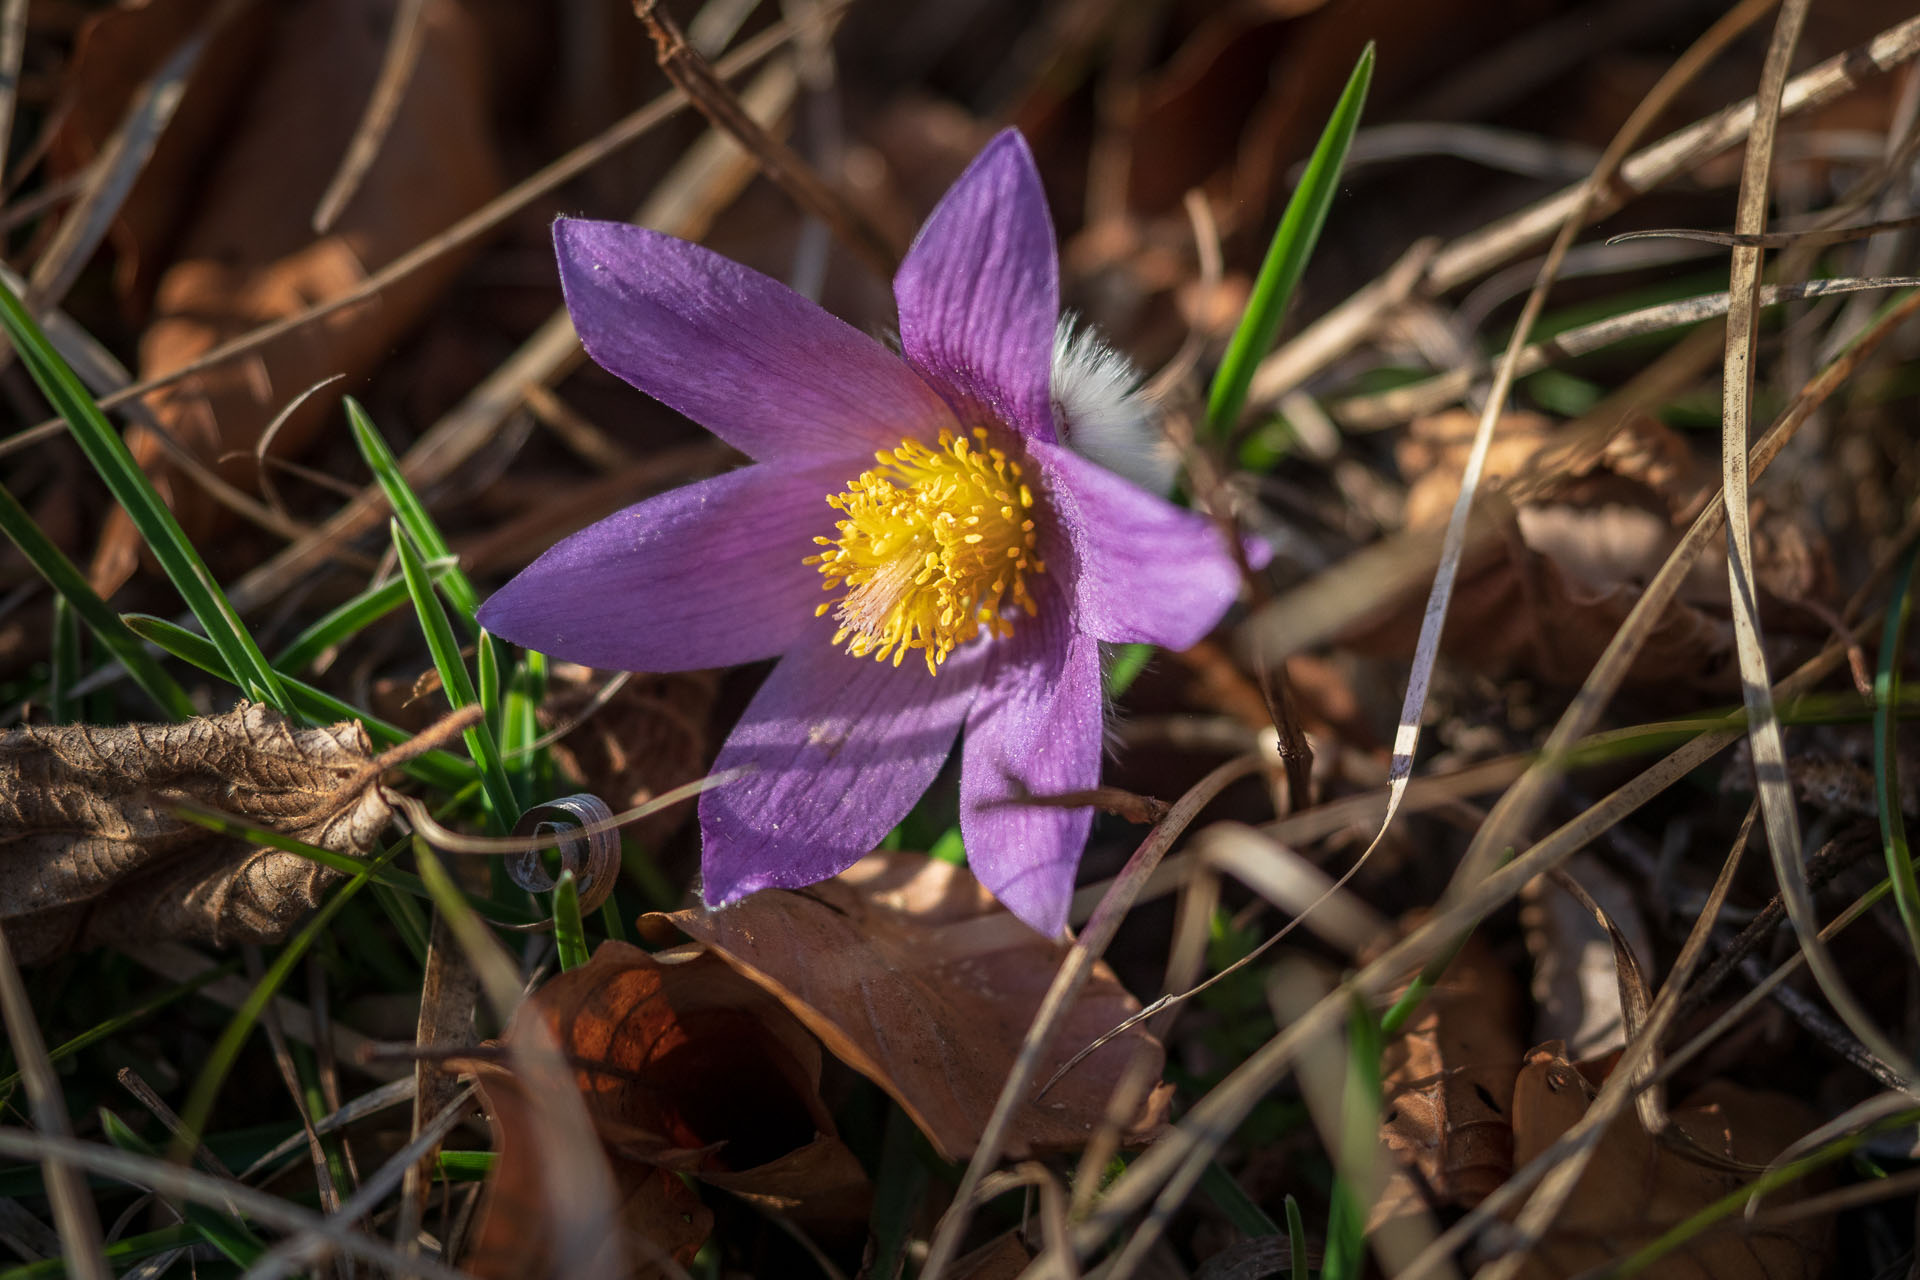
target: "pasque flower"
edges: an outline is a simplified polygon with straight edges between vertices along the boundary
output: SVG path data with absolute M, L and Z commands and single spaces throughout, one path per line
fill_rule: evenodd
M 924 224 L 895 279 L 900 355 L 771 280 L 692 244 L 630 225 L 562 218 L 554 231 L 565 297 L 584 347 L 598 363 L 749 455 L 753 464 L 635 505 L 555 545 L 482 607 L 482 624 L 512 642 L 601 668 L 665 671 L 779 659 L 720 753 L 715 769 L 753 768 L 701 797 L 704 897 L 716 906 L 766 886 L 798 887 L 835 875 L 876 845 L 926 790 L 961 734 L 960 827 L 974 872 L 1018 917 L 1048 935 L 1061 931 L 1092 810 L 1027 802 L 1098 785 L 1103 731 L 1100 642 L 1190 646 L 1211 628 L 1237 593 L 1237 572 L 1220 531 L 1082 453 L 1109 453 L 1125 363 L 1060 327 L 1055 241 L 1037 172 L 1022 137 L 1008 130 L 985 148 Z

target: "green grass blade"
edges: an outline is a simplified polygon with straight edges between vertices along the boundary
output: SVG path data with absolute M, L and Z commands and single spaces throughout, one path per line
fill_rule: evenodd
M 456 710 L 475 704 L 479 699 L 448 618 L 427 575 L 423 558 L 397 519 L 391 522 L 391 532 L 410 596 L 449 703 Z M 499 833 L 510 829 L 520 813 L 495 739 L 484 719 L 463 733 L 470 752 L 481 774 L 483 806 Z
M 537 713 L 546 693 L 548 669 L 547 656 L 535 651 L 523 651 L 512 672 L 506 693 L 500 744 L 504 759 L 508 762 L 516 794 L 523 809 L 531 805 L 536 793 L 549 793 L 550 758 L 545 750 L 535 751 L 532 745 L 542 736 Z
M 1337 1154 L 1338 1175 L 1333 1188 L 1327 1236 L 1321 1274 L 1324 1280 L 1360 1280 L 1366 1267 L 1366 1224 L 1375 1155 L 1378 1146 L 1381 1102 L 1381 1040 L 1378 1019 L 1356 995 L 1349 1020 L 1348 1070 L 1342 1105 L 1340 1150 Z
M 190 1203 L 181 1207 L 187 1223 L 200 1238 L 211 1244 L 237 1265 L 247 1268 L 266 1250 L 266 1245 L 239 1220 L 219 1213 L 204 1205 Z M 159 1151 L 138 1135 L 114 1111 L 101 1107 L 98 1112 L 103 1134 L 111 1144 L 122 1150 L 145 1156 L 159 1156 Z
M 441 1151 L 437 1157 L 437 1175 L 448 1181 L 482 1181 L 493 1173 L 496 1162 L 496 1153 L 491 1151 L 460 1150 L 456 1151 Z
M 1916 879 L 1905 831 L 1899 783 L 1895 737 L 1897 722 L 1894 712 L 1899 699 L 1901 657 L 1911 613 L 1913 577 L 1920 560 L 1920 542 L 1905 554 L 1895 579 L 1894 595 L 1886 611 L 1874 685 L 1874 771 L 1876 800 L 1885 855 L 1898 912 L 1905 927 L 1916 959 L 1920 961 L 1920 881 Z
M 79 708 L 70 692 L 81 671 L 82 661 L 79 622 L 71 603 L 64 596 L 56 595 L 53 600 L 48 691 L 49 717 L 56 724 L 71 723 L 79 718 Z
M 496 744 L 500 743 L 505 729 L 505 710 L 502 699 L 503 691 L 502 666 L 503 644 L 483 629 L 476 644 L 476 684 L 483 720 L 494 737 Z
M 77 1035 L 50 1051 L 47 1056 L 49 1061 L 57 1063 L 143 1020 L 163 1008 L 219 978 L 235 973 L 239 966 L 236 960 L 206 970 L 159 993 L 130 1010 L 115 1015 Z M 20 1084 L 21 1076 L 16 1072 L 0 1079 L 0 1097 L 9 1094 Z
M 11 290 L 0 286 L 0 322 L 32 376 L 118 502 L 127 513 L 183 599 L 220 652 L 233 678 L 249 698 L 288 711 L 283 687 L 208 568 L 120 436 Z
M 329 724 L 348 720 L 360 722 L 377 748 L 396 746 L 412 739 L 411 733 L 358 709 L 332 695 L 290 677 L 283 678 L 294 717 L 310 724 Z M 172 655 L 211 674 L 226 678 L 220 656 L 207 639 L 164 619 L 138 613 L 124 615 L 123 623 L 136 637 L 150 641 Z M 473 767 L 445 751 L 428 751 L 401 766 L 404 771 L 430 785 L 449 791 L 458 791 L 474 778 Z
M 337 646 L 406 603 L 409 598 L 404 580 L 396 578 L 369 588 L 332 610 L 296 636 L 273 660 L 274 667 L 286 673 L 297 672 L 310 664 L 328 649 Z M 428 560 L 429 575 L 437 584 L 454 564 L 450 559 Z
M 1240 418 L 1255 369 L 1272 346 L 1286 307 L 1312 253 L 1338 187 L 1340 172 L 1361 116 L 1374 65 L 1374 47 L 1370 42 L 1360 57 L 1275 232 L 1244 313 L 1208 392 L 1207 424 L 1216 437 L 1224 437 Z
M 183 688 L 163 669 L 121 617 L 93 589 L 83 573 L 46 536 L 9 490 L 0 484 L 0 528 L 62 600 L 66 601 L 106 650 L 127 669 L 132 678 L 166 714 L 175 719 L 186 719 L 198 712 Z
M 1155 652 L 1155 646 L 1142 643 L 1128 643 L 1116 647 L 1106 671 L 1104 679 L 1106 696 L 1116 699 L 1125 693 L 1150 662 Z
M 198 1243 L 202 1238 L 194 1226 L 181 1223 L 152 1232 L 128 1237 L 106 1244 L 102 1250 L 110 1265 L 130 1264 L 152 1256 Z M 69 1274 L 66 1259 L 55 1257 L 0 1270 L 0 1280 L 63 1280 Z
M 552 891 L 552 915 L 559 963 L 562 970 L 570 970 L 586 965 L 590 954 L 581 913 L 576 879 L 570 869 L 561 872 Z
M 1280 1229 L 1224 1167 L 1217 1160 L 1209 1162 L 1202 1174 L 1199 1187 L 1239 1231 L 1251 1238 L 1270 1237 L 1280 1234 Z
M 391 860 L 403 843 L 376 858 L 357 864 L 356 873 L 332 894 L 305 926 L 284 946 L 214 1044 L 181 1112 L 182 1131 L 172 1153 L 176 1158 L 190 1152 L 204 1132 L 219 1092 L 262 1014 L 313 944 L 326 930 L 334 918 Z
M 1290 1194 L 1285 1197 L 1284 1206 L 1289 1246 L 1291 1280 L 1308 1280 L 1308 1259 L 1303 1216 L 1296 1198 Z
M 344 403 L 355 442 L 393 508 L 395 516 L 427 560 L 454 560 L 452 551 L 437 526 L 403 474 L 398 459 L 357 400 L 347 396 Z M 468 628 L 477 630 L 474 618 L 479 602 L 477 592 L 456 561 L 446 572 L 441 586 Z

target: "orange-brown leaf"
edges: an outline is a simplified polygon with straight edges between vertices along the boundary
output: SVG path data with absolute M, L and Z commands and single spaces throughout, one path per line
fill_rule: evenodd
M 961 1159 L 972 1151 L 1064 950 L 1007 915 L 967 871 L 915 854 L 875 854 L 834 879 L 800 892 L 764 891 L 721 911 L 687 911 L 648 919 L 652 928 L 669 922 L 704 944 L 779 999 L 838 1056 L 891 1094 L 946 1158 Z M 1086 1058 L 1041 1100 L 1018 1111 L 1006 1146 L 1010 1155 L 1081 1147 L 1101 1122 L 1111 1089 L 1138 1045 L 1160 1055 L 1158 1044 L 1137 1028 Z M 1062 1063 L 1139 1008 L 1103 965 L 1066 1017 L 1033 1085 L 1046 1081 Z M 1145 1139 L 1164 1118 L 1165 1094 L 1157 1093 L 1131 1128 L 1130 1138 Z

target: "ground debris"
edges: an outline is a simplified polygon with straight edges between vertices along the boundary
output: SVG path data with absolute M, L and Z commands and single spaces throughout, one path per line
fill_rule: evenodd
M 318 846 L 357 856 L 368 852 L 391 816 L 365 731 L 353 722 L 300 730 L 271 708 L 244 702 L 228 713 L 174 724 L 28 727 L 0 732 L 0 922 L 23 963 L 110 943 L 188 939 L 220 945 L 279 941 L 340 874 L 298 855 L 215 834 L 174 812 L 179 803 L 202 805 Z

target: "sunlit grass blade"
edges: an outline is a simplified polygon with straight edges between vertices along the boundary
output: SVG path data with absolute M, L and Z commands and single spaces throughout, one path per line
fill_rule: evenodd
M 9 490 L 0 485 L 0 528 L 36 570 L 87 626 L 107 652 L 125 667 L 134 680 L 166 714 L 178 720 L 196 715 L 196 709 L 186 692 L 161 666 L 116 611 L 95 592 L 82 572 L 49 540 Z
M 328 693 L 287 676 L 283 678 L 293 716 L 310 724 L 327 724 L 347 720 L 359 721 L 376 748 L 394 747 L 413 738 L 409 732 L 362 711 Z M 148 640 L 175 657 L 218 677 L 226 678 L 220 656 L 208 640 L 163 618 L 142 614 L 126 614 L 122 622 L 137 638 Z M 445 751 L 428 751 L 399 766 L 403 771 L 435 787 L 456 792 L 475 778 L 473 767 Z
M 570 869 L 561 871 L 552 892 L 552 914 L 557 952 L 561 970 L 569 970 L 584 966 L 590 957 L 581 912 L 576 879 Z
M 448 1181 L 482 1181 L 493 1173 L 496 1162 L 496 1153 L 489 1151 L 462 1150 L 458 1151 L 441 1151 L 436 1158 L 437 1175 Z
M 11 290 L 0 286 L 0 321 L 28 370 L 57 413 L 65 419 L 74 438 L 151 549 L 174 586 L 222 656 L 233 679 L 251 699 L 288 711 L 278 674 L 272 669 L 200 556 L 120 436 Z
M 1916 961 L 1920 961 L 1920 880 L 1916 880 L 1905 830 L 1895 738 L 1902 654 L 1911 613 L 1913 577 L 1920 560 L 1920 542 L 1907 551 L 1895 578 L 1894 595 L 1886 611 L 1874 685 L 1874 768 L 1876 801 L 1886 861 L 1899 914 L 1908 934 Z
M 265 1243 L 237 1219 L 219 1213 L 204 1205 L 189 1203 L 181 1207 L 186 1222 L 200 1238 L 212 1245 L 238 1266 L 249 1267 L 266 1249 Z M 158 1156 L 158 1150 L 132 1130 L 115 1112 L 103 1107 L 98 1112 L 103 1136 L 117 1148 L 145 1156 Z
M 369 588 L 332 610 L 296 636 L 273 660 L 273 666 L 285 673 L 295 673 L 309 665 L 329 649 L 339 645 L 407 602 L 409 598 L 404 579 L 395 578 Z M 450 559 L 431 559 L 426 563 L 430 577 L 438 584 L 455 563 Z
M 533 745 L 541 735 L 538 712 L 546 691 L 548 667 L 546 655 L 535 651 L 524 651 L 512 670 L 506 693 L 500 744 L 504 759 L 508 761 L 517 798 L 523 808 L 532 805 L 535 793 L 546 790 L 551 757 L 543 750 L 535 752 Z
M 426 573 L 425 562 L 397 518 L 389 524 L 407 587 L 448 701 L 456 711 L 479 701 L 446 612 Z M 464 732 L 464 737 L 481 777 L 483 805 L 499 833 L 511 828 L 519 812 L 495 739 L 484 718 Z
M 1239 419 L 1257 365 L 1272 346 L 1286 307 L 1310 257 L 1338 188 L 1340 173 L 1362 112 L 1374 64 L 1374 46 L 1369 42 L 1358 61 L 1274 234 L 1247 306 L 1209 390 L 1206 419 L 1215 436 L 1225 436 Z
M 1348 1067 L 1342 1105 L 1340 1146 L 1321 1273 L 1323 1280 L 1359 1280 L 1366 1270 L 1366 1221 L 1370 1205 L 1374 1157 L 1378 1147 L 1381 1101 L 1381 1044 L 1379 1022 L 1356 995 L 1349 1020 Z
M 1123 695 L 1145 669 L 1155 653 L 1155 646 L 1143 643 L 1130 643 L 1116 646 L 1104 675 L 1105 692 L 1107 697 L 1116 699 Z
M 476 647 L 475 675 L 478 698 L 482 709 L 482 721 L 493 735 L 496 744 L 500 744 L 504 731 L 503 680 L 501 671 L 503 644 L 482 629 Z
M 397 518 L 425 559 L 432 561 L 455 559 L 443 535 L 406 479 L 393 452 L 358 402 L 349 396 L 344 403 L 356 445 L 377 479 Z M 474 617 L 479 602 L 476 590 L 456 562 L 443 573 L 442 588 L 468 628 L 475 628 Z

